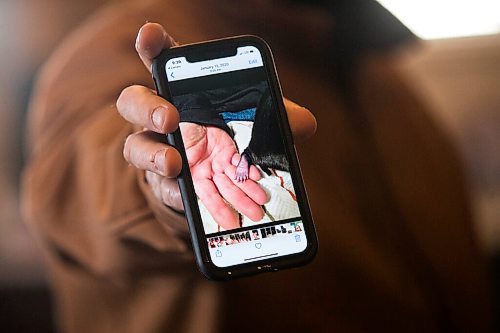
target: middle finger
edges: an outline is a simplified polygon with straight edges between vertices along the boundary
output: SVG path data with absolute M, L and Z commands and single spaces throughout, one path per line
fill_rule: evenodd
M 182 160 L 178 151 L 174 148 L 160 141 L 159 140 L 160 135 L 149 131 L 143 131 L 141 132 L 133 133 L 127 137 L 124 147 L 123 154 L 126 160 L 137 168 L 150 171 L 160 175 L 171 178 L 178 176 L 182 167 Z

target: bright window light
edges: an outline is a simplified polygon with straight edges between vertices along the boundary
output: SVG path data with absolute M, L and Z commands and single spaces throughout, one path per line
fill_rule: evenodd
M 500 33 L 500 0 L 386 0 L 377 0 L 397 17 L 416 34 L 423 39 L 434 39 L 493 34 Z

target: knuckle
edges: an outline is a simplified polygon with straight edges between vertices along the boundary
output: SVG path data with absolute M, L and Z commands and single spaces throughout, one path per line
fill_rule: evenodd
M 165 154 L 165 152 L 160 149 L 160 150 L 157 151 L 155 150 L 148 151 L 147 154 L 148 161 L 150 165 L 153 170 L 155 169 L 155 164 L 156 156 L 162 154 L 162 153 Z

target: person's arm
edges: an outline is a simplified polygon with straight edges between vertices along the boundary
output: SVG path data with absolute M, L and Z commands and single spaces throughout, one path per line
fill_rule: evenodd
M 187 227 L 183 214 L 177 212 L 157 200 L 151 187 L 145 182 L 144 171 L 128 165 L 122 154 L 125 138 L 135 131 L 132 125 L 121 118 L 114 104 L 122 89 L 133 84 L 150 85 L 152 80 L 141 63 L 134 48 L 134 41 L 138 30 L 143 21 L 138 17 L 128 17 L 124 8 L 123 13 L 115 6 L 93 18 L 79 30 L 69 36 L 44 67 L 37 81 L 29 112 L 28 162 L 23 177 L 23 213 L 27 222 L 50 254 L 95 274 L 120 278 L 144 268 L 158 267 L 173 271 L 180 265 L 191 264 Z
M 145 141 L 129 141 L 132 145 L 124 148 L 125 138 L 141 130 L 138 126 L 154 126 L 151 117 L 151 123 L 128 122 L 121 118 L 116 107 L 116 100 L 125 88 L 138 94 L 135 98 L 158 98 L 151 90 L 152 81 L 147 70 L 151 60 L 166 45 L 151 42 L 159 47 L 149 56 L 139 49 L 139 56 L 143 58 L 146 68 L 141 64 L 133 45 L 141 23 L 137 18 L 126 17 L 115 8 L 106 11 L 71 36 L 45 66 L 36 86 L 35 95 L 31 102 L 30 115 L 29 161 L 23 178 L 23 211 L 26 219 L 49 251 L 63 260 L 95 273 L 120 278 L 129 274 L 154 267 L 170 271 L 191 261 L 187 227 L 182 211 L 182 205 L 175 177 L 180 169 L 178 154 L 172 147 L 166 155 L 162 171 L 147 168 L 156 165 L 141 148 Z M 315 122 L 309 111 L 291 102 L 286 101 L 290 122 L 298 140 L 306 138 L 315 131 Z M 123 155 L 124 150 L 126 156 L 144 157 L 145 161 L 131 160 L 136 167 L 129 165 Z M 175 126 L 162 128 L 167 133 Z M 171 152 L 175 158 L 167 158 Z

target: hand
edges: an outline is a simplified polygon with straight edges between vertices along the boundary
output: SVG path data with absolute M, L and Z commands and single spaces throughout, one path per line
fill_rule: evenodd
M 148 88 L 140 86 L 132 86 L 123 90 L 117 102 L 118 111 L 127 120 L 146 129 L 129 136 L 124 147 L 124 156 L 127 161 L 137 167 L 146 171 L 146 178 L 159 200 L 176 210 L 182 210 L 182 204 L 177 183 L 175 177 L 179 174 L 182 164 L 179 152 L 162 142 L 162 135 L 175 131 L 179 125 L 179 115 L 174 106 L 157 95 Z M 235 202 L 234 207 L 254 220 L 263 215 L 262 210 L 254 208 L 262 203 L 263 191 L 258 184 L 251 182 L 235 183 L 232 175 L 235 171 L 234 162 L 236 155 L 234 144 L 231 140 L 234 150 L 229 148 L 229 136 L 225 133 L 226 137 L 216 129 L 192 124 L 184 123 L 180 126 L 193 126 L 189 131 L 207 130 L 194 141 L 185 140 L 190 145 L 196 141 L 192 148 L 186 150 L 187 154 L 194 154 L 203 142 L 209 150 L 214 140 L 225 140 L 227 152 L 211 160 L 200 154 L 200 164 L 195 167 L 201 171 L 192 171 L 197 193 L 214 217 L 222 214 L 217 208 L 223 207 L 224 222 L 220 219 L 215 219 L 225 228 L 238 227 L 237 213 L 225 204 L 220 194 L 229 202 Z M 151 70 L 152 59 L 164 49 L 176 44 L 159 24 L 149 23 L 141 28 L 137 37 L 136 48 L 140 57 L 147 68 Z M 316 124 L 314 117 L 309 111 L 285 99 L 288 116 L 294 137 L 299 141 L 311 136 L 315 132 Z M 208 177 L 202 176 L 211 162 L 213 171 L 212 183 L 207 183 Z M 245 195 L 246 200 L 253 201 L 253 205 L 240 204 L 241 195 Z M 255 169 L 250 176 L 253 181 L 259 178 Z M 209 204 L 213 194 L 216 198 L 218 205 Z
M 180 123 L 181 131 L 188 161 L 196 192 L 200 199 L 218 224 L 226 229 L 239 228 L 239 217 L 236 210 L 254 221 L 262 220 L 264 213 L 261 207 L 268 199 L 266 193 L 256 181 L 260 179 L 260 172 L 254 166 L 250 171 L 250 179 L 244 182 L 236 182 L 235 177 L 235 167 L 231 161 L 238 156 L 237 149 L 233 140 L 226 132 L 218 128 L 203 126 L 191 123 Z M 227 207 L 225 200 L 235 209 Z

